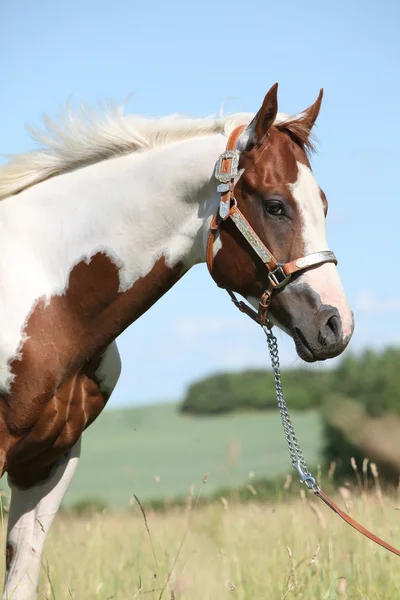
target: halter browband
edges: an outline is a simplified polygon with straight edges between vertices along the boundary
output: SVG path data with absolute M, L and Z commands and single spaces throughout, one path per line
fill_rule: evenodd
M 210 273 L 214 280 L 213 269 L 213 249 L 216 234 L 224 221 L 230 218 L 268 270 L 269 287 L 263 293 L 260 299 L 258 313 L 247 304 L 238 300 L 233 292 L 227 289 L 232 300 L 237 307 L 262 326 L 266 325 L 268 312 L 274 290 L 285 287 L 290 281 L 292 274 L 305 270 L 311 267 L 329 262 L 338 263 L 333 251 L 322 251 L 285 263 L 278 262 L 266 247 L 237 206 L 234 194 L 235 178 L 238 173 L 239 158 L 240 154 L 236 148 L 239 137 L 246 127 L 242 125 L 234 129 L 229 137 L 226 150 L 218 159 L 215 169 L 215 177 L 220 183 L 216 189 L 221 195 L 219 209 L 212 219 L 207 243 L 206 256 L 207 265 Z

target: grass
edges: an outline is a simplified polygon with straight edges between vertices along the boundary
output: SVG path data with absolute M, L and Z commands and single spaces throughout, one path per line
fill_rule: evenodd
M 288 471 L 289 463 L 278 415 L 270 413 L 239 414 L 227 417 L 196 419 L 179 416 L 172 405 L 106 413 L 86 434 L 82 462 L 67 504 L 90 497 L 105 500 L 111 508 L 95 514 L 77 514 L 67 510 L 60 512 L 51 531 L 44 555 L 40 600 L 281 600 L 288 599 L 311 600 L 393 600 L 400 597 L 400 573 L 398 559 L 355 532 L 311 494 L 287 480 L 284 488 L 258 483 L 256 478 L 280 476 Z M 363 473 L 354 477 L 360 489 L 340 488 L 339 503 L 364 525 L 396 547 L 400 543 L 400 493 L 390 496 L 381 493 L 377 473 L 372 469 L 374 485 L 367 491 Z M 321 446 L 320 422 L 316 413 L 300 413 L 292 418 L 310 465 L 319 458 Z M 239 484 L 244 487 L 207 503 L 198 502 L 198 497 L 212 496 L 218 487 L 234 487 Z M 153 510 L 148 499 L 165 496 L 164 510 Z M 187 500 L 179 506 L 172 506 L 167 499 L 183 495 Z M 4 547 L 5 523 L 1 523 L 0 540 Z M 146 504 L 145 516 L 133 494 Z
M 150 538 L 140 509 L 137 504 L 128 512 L 96 514 L 85 518 L 66 514 L 57 517 L 46 547 L 40 598 L 50 600 L 161 600 L 224 600 L 236 598 L 240 600 L 281 600 L 285 599 L 320 600 L 342 599 L 393 600 L 400 597 L 400 578 L 399 559 L 370 542 L 345 524 L 313 496 L 304 493 L 285 502 L 262 504 L 253 503 L 241 504 L 224 500 L 195 509 L 195 498 L 189 496 L 186 508 L 175 508 L 163 513 L 148 511 L 146 515 Z M 395 544 L 400 541 L 400 513 L 396 510 L 397 498 L 377 497 L 374 491 L 361 497 L 346 490 L 345 499 L 350 513 L 379 535 Z
M 95 498 L 103 501 L 112 508 L 122 508 L 128 506 L 129 500 L 135 493 L 142 501 L 152 498 L 167 498 L 186 497 L 192 485 L 200 483 L 207 472 L 209 476 L 205 493 L 211 494 L 220 487 L 234 487 L 248 482 L 250 473 L 256 478 L 272 478 L 291 469 L 279 416 L 277 412 L 237 414 L 203 418 L 182 416 L 177 412 L 176 405 L 168 404 L 115 411 L 107 411 L 84 433 L 82 456 L 76 475 L 66 498 L 66 506 L 87 498 Z M 301 412 L 296 414 L 293 410 L 293 420 L 305 453 L 311 464 L 316 464 L 320 459 L 322 440 L 320 416 L 315 412 Z

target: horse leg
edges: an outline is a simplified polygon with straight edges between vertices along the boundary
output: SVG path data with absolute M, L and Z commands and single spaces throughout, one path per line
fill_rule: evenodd
M 42 553 L 46 538 L 55 515 L 71 482 L 77 466 L 80 453 L 81 437 L 74 446 L 56 462 L 46 479 L 40 480 L 30 487 L 23 489 L 11 483 L 12 491 L 8 522 L 5 585 L 2 600 L 37 600 Z M 100 360 L 89 362 L 82 372 L 82 377 L 90 380 L 96 385 L 98 393 L 103 399 L 102 407 L 111 394 L 118 380 L 121 368 L 117 345 L 114 341 L 106 350 Z M 85 385 L 80 385 L 76 391 L 88 395 L 83 404 L 80 397 L 76 405 L 70 403 L 70 415 L 73 420 L 75 410 L 90 413 L 90 407 L 95 401 L 92 387 L 87 393 Z M 96 414 L 91 415 L 90 422 L 96 417 L 100 408 L 96 407 Z M 26 458 L 29 462 L 29 447 Z M 62 439 L 62 432 L 58 438 Z
M 47 480 L 40 482 L 31 488 L 25 489 L 12 488 L 12 494 L 8 520 L 6 556 L 6 574 L 3 600 L 36 600 L 38 596 L 38 591 L 41 562 L 41 557 L 46 538 L 55 515 L 71 482 L 77 466 L 80 454 L 81 438 L 74 446 L 53 468 Z

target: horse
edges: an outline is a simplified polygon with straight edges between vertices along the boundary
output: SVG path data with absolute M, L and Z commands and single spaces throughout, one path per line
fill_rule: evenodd
M 98 112 L 84 108 L 76 113 L 68 111 L 59 124 L 46 117 L 44 131 L 32 130 L 41 148 L 12 158 L 0 170 L 0 475 L 7 474 L 11 491 L 6 544 L 6 570 L 3 599 L 37 600 L 41 560 L 46 537 L 78 464 L 82 433 L 102 412 L 118 380 L 122 367 L 115 339 L 160 298 L 194 265 L 207 262 L 217 285 L 246 299 L 246 306 L 258 308 L 257 322 L 264 323 L 274 324 L 293 338 L 298 355 L 307 362 L 332 358 L 343 352 L 353 334 L 354 320 L 343 289 L 333 253 L 328 250 L 325 225 L 328 203 L 311 170 L 310 157 L 313 147 L 313 128 L 321 108 L 322 89 L 314 105 L 294 116 L 278 112 L 277 83 L 268 91 L 258 112 L 206 118 L 173 115 L 156 119 L 124 115 L 119 106 Z

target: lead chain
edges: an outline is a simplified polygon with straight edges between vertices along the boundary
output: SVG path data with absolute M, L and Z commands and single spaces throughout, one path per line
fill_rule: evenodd
M 263 327 L 267 340 L 275 383 L 277 400 L 282 424 L 289 452 L 292 465 L 298 472 L 301 477 L 301 482 L 306 484 L 307 487 L 316 493 L 320 490 L 315 479 L 310 472 L 308 468 L 304 457 L 295 434 L 294 428 L 291 421 L 285 399 L 283 393 L 281 380 L 279 356 L 277 339 L 269 327 Z

